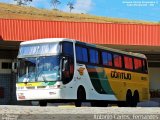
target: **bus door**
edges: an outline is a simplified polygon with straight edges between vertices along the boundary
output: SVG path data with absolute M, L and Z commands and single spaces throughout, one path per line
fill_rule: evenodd
M 73 89 L 75 88 L 75 84 L 76 82 L 74 80 L 74 58 L 73 43 L 71 42 L 63 42 L 62 45 L 62 53 L 61 64 L 62 76 L 61 74 L 63 85 L 64 85 L 64 89 L 65 97 L 66 95 L 68 99 L 69 98 L 73 97 L 74 91 Z

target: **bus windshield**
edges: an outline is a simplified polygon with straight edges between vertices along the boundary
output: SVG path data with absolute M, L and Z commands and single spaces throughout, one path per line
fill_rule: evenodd
M 49 81 L 55 81 L 60 80 L 60 60 L 59 56 L 46 56 L 44 57 L 45 56 L 41 57 L 23 58 L 19 59 L 19 66 L 18 64 L 19 72 L 19 77 L 18 82 L 32 82 Z

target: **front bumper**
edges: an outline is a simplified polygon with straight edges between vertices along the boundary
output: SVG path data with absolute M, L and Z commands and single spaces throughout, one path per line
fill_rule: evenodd
M 63 97 L 61 93 L 61 89 L 45 89 L 41 90 L 17 90 L 16 93 L 17 99 L 18 101 L 31 100 L 47 100 L 58 99 L 62 99 Z

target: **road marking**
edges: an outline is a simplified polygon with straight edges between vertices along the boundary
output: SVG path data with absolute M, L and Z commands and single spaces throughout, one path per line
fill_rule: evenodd
M 60 105 L 57 107 L 64 108 L 75 108 L 75 106 L 73 105 Z

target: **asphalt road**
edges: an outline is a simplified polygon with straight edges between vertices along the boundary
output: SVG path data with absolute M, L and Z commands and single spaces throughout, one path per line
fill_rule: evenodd
M 57 107 L 53 106 L 42 107 L 36 106 L 7 106 L 4 105 L 0 106 L 0 120 L 86 120 L 91 119 L 98 120 L 102 119 L 107 120 L 142 120 L 140 119 L 147 120 L 159 120 L 160 118 L 160 108 L 158 107 L 137 107 L 133 108 L 125 107 L 100 107 L 83 107 L 77 108 L 73 106 L 61 106 Z

